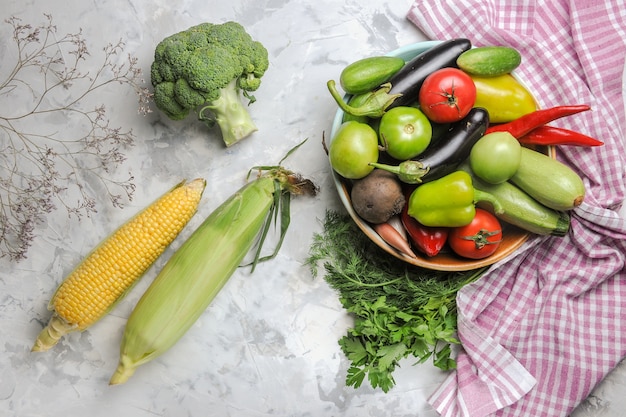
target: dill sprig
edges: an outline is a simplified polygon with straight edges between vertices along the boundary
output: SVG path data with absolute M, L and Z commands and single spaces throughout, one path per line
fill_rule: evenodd
M 318 276 L 320 264 L 324 270 L 324 279 L 337 293 L 344 308 L 354 316 L 354 325 L 339 341 L 342 351 L 351 362 L 346 379 L 346 385 L 358 388 L 366 377 L 373 388 L 379 387 L 386 392 L 395 385 L 393 372 L 401 359 L 412 356 L 420 363 L 432 358 L 434 365 L 443 370 L 452 369 L 457 365 L 451 355 L 451 345 L 459 343 L 456 337 L 456 293 L 462 287 L 480 277 L 485 269 L 480 269 L 463 272 L 445 272 L 416 267 L 391 256 L 376 245 L 360 230 L 348 215 L 328 210 L 323 223 L 323 232 L 314 235 L 307 262 L 314 276 Z
M 11 38 L 16 51 L 5 54 L 3 65 L 8 68 L 6 78 L 0 81 L 0 257 L 8 257 L 12 260 L 19 260 L 25 257 L 35 235 L 36 226 L 58 207 L 64 207 L 70 217 L 80 218 L 97 211 L 98 198 L 105 196 L 114 207 L 123 207 L 125 200 L 131 201 L 135 189 L 133 173 L 115 176 L 112 172 L 126 160 L 124 150 L 134 145 L 134 132 L 110 125 L 105 106 L 101 104 L 89 109 L 86 99 L 122 85 L 133 87 L 139 98 L 139 114 L 149 113 L 151 93 L 143 86 L 142 72 L 137 60 L 129 54 L 120 64 L 118 57 L 123 56 L 125 45 L 122 40 L 105 46 L 102 50 L 103 58 L 89 68 L 91 55 L 81 30 L 60 36 L 50 14 L 44 14 L 45 22 L 35 27 L 14 16 L 4 20 L 13 29 Z M 53 123 L 58 125 L 58 131 L 54 131 Z

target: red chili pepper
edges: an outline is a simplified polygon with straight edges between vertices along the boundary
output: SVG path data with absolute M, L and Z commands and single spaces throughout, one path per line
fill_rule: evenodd
M 545 125 L 536 128 L 518 139 L 520 143 L 532 145 L 559 145 L 582 146 L 600 146 L 604 144 L 603 142 L 599 140 L 576 131 L 553 126 Z
M 421 252 L 430 257 L 437 255 L 439 253 L 446 243 L 448 235 L 448 228 L 438 227 L 428 227 L 421 224 L 415 219 L 408 214 L 408 203 L 406 203 L 402 211 L 400 217 L 402 223 L 406 230 L 412 244 Z
M 541 109 L 520 117 L 517 119 L 507 123 L 492 125 L 486 130 L 485 134 L 495 132 L 507 131 L 517 138 L 521 137 L 538 127 L 546 124 L 560 118 L 585 111 L 590 110 L 590 106 L 582 104 L 580 105 L 570 105 L 558 106 L 546 109 Z

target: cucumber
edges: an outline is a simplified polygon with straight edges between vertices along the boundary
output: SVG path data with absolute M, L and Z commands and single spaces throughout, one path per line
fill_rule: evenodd
M 522 146 L 522 153 L 519 168 L 510 180 L 514 184 L 523 190 L 540 203 L 556 210 L 570 210 L 580 205 L 585 198 L 585 188 L 581 177 L 567 165 L 540 152 Z
M 489 77 L 503 75 L 511 72 L 519 66 L 521 62 L 521 54 L 514 48 L 506 46 L 485 46 L 471 49 L 463 53 L 458 57 L 457 62 L 458 67 L 468 73 L 474 75 Z
M 359 94 L 368 92 L 378 87 L 387 81 L 406 64 L 402 58 L 389 56 L 376 56 L 361 59 L 350 64 L 344 68 L 340 75 L 340 84 L 346 93 L 351 94 Z
M 505 182 L 497 184 L 490 184 L 477 177 L 471 170 L 468 163 L 459 167 L 472 175 L 474 189 L 491 194 L 500 205 L 499 210 L 494 210 L 494 214 L 503 221 L 519 228 L 535 234 L 542 235 L 564 236 L 570 228 L 570 216 L 568 212 L 555 210 L 544 206 L 522 190 L 509 182 Z

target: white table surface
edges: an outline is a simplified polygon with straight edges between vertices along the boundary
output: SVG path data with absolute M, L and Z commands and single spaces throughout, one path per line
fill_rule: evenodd
M 137 145 L 126 152 L 129 160 L 122 168 L 133 172 L 137 186 L 133 201 L 122 211 L 103 204 L 98 214 L 77 223 L 59 209 L 37 231 L 38 235 L 27 259 L 17 264 L 0 259 L 0 347 L 0 416 L 45 417 L 264 416 L 437 416 L 425 400 L 447 375 L 428 364 L 414 366 L 408 360 L 396 374 L 397 386 L 387 394 L 365 385 L 356 390 L 344 384 L 348 363 L 337 343 L 351 322 L 334 293 L 321 278 L 314 279 L 302 261 L 307 257 L 312 234 L 320 231 L 325 210 L 341 208 L 321 144 L 322 133 L 329 130 L 335 107 L 325 85 L 328 79 L 336 79 L 344 66 L 359 58 L 392 50 L 406 44 L 427 39 L 404 18 L 410 2 L 303 0 L 164 1 L 110 0 L 96 2 L 49 0 L 45 2 L 3 0 L 2 19 L 14 15 L 31 24 L 44 23 L 43 13 L 51 13 L 60 34 L 82 30 L 92 54 L 121 37 L 126 41 L 126 51 L 137 57 L 148 81 L 154 46 L 166 36 L 202 22 L 238 21 L 268 48 L 271 64 L 250 111 L 260 130 L 251 137 L 226 150 L 219 135 L 191 119 L 173 123 L 158 112 L 143 117 L 137 114 L 134 93 L 103 96 L 112 123 L 134 130 Z M 307 144 L 287 161 L 286 165 L 315 181 L 322 191 L 316 198 L 295 198 L 292 208 L 292 228 L 277 259 L 259 266 L 252 276 L 245 270 L 237 271 L 206 312 L 177 345 L 159 359 L 142 366 L 124 386 L 107 386 L 116 365 L 123 326 L 135 302 L 171 253 L 201 220 L 241 185 L 250 166 L 276 164 L 287 150 L 307 137 Z M 182 178 L 206 177 L 208 184 L 201 208 L 181 236 L 114 311 L 84 333 L 72 333 L 47 353 L 30 353 L 32 343 L 49 315 L 46 305 L 57 285 L 75 264 L 114 228 Z M 575 412 L 574 417 L 623 415 L 626 369 L 623 365 L 610 375 Z M 9 49 L 10 27 L 0 23 L 4 55 Z

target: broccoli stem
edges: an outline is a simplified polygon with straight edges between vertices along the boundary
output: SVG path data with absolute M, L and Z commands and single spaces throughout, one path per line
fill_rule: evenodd
M 221 131 L 224 143 L 228 147 L 243 139 L 258 130 L 249 113 L 242 103 L 236 78 L 225 87 L 221 89 L 220 97 L 216 100 L 201 108 L 198 113 L 201 121 L 206 121 L 216 122 Z M 213 113 L 213 117 L 209 119 L 203 114 L 206 109 L 210 109 Z

